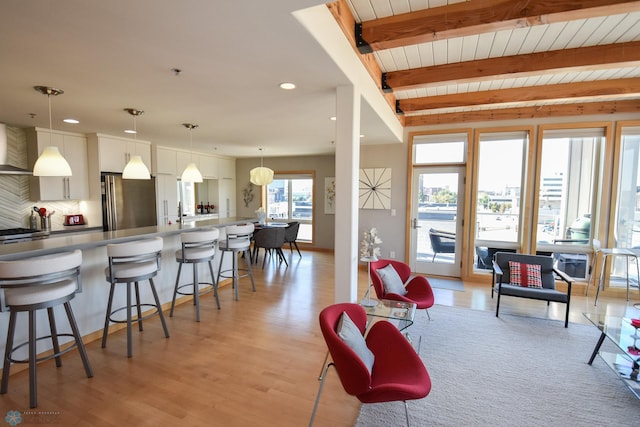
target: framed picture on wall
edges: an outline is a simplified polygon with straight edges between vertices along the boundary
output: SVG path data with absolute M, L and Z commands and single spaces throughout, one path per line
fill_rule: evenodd
M 325 177 L 324 200 L 325 214 L 335 214 L 335 177 Z

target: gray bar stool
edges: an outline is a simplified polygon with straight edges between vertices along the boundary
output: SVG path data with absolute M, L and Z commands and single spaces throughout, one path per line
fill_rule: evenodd
M 193 295 L 196 308 L 196 321 L 200 322 L 199 297 L 213 290 L 218 309 L 220 309 L 220 304 L 218 296 L 218 285 L 217 278 L 214 274 L 212 262 L 215 257 L 219 233 L 219 229 L 210 229 L 212 230 L 188 232 L 181 234 L 181 249 L 176 251 L 175 256 L 179 266 L 173 296 L 170 313 L 171 318 L 173 314 L 177 295 Z M 193 268 L 193 282 L 181 285 L 179 285 L 181 271 L 183 264 L 192 264 Z M 211 277 L 211 283 L 205 282 L 199 282 L 198 273 L 198 264 L 207 262 Z M 192 290 L 182 290 L 186 287 Z M 204 285 L 203 289 L 200 285 Z
M 169 334 L 156 289 L 153 280 L 160 268 L 160 261 L 163 244 L 162 238 L 156 238 L 125 243 L 107 245 L 107 252 L 109 265 L 105 270 L 106 279 L 110 284 L 110 289 L 102 340 L 102 348 L 106 347 L 109 326 L 110 322 L 117 323 L 127 323 L 127 356 L 132 357 L 132 323 L 137 321 L 139 330 L 143 332 L 143 320 L 157 314 L 159 315 L 166 338 L 168 338 Z M 119 283 L 126 283 L 126 305 L 116 309 L 112 309 L 115 286 Z M 141 303 L 139 288 L 139 281 L 148 280 L 155 303 Z M 126 310 L 126 320 L 117 320 L 113 317 L 118 311 Z M 143 316 L 142 307 L 152 307 L 153 311 Z M 132 303 L 131 298 L 132 284 L 134 284 L 136 303 Z M 137 312 L 137 316 L 134 320 L 131 311 L 135 307 Z
M 80 268 L 82 261 L 82 253 L 78 250 L 66 253 L 14 261 L 0 261 L 0 309 L 8 307 L 10 314 L 4 360 L 0 394 L 5 394 L 8 389 L 9 374 L 11 363 L 29 363 L 29 382 L 30 408 L 37 408 L 37 388 L 36 363 L 55 358 L 57 367 L 62 366 L 61 355 L 77 347 L 79 351 L 87 376 L 91 378 L 93 374 L 80 333 L 71 308 L 70 302 L 81 289 Z M 13 348 L 17 316 L 18 312 L 27 312 L 29 317 L 28 326 L 29 340 Z M 64 306 L 72 333 L 57 333 L 53 308 L 60 304 Z M 36 337 L 36 311 L 47 308 L 51 335 Z M 54 353 L 37 359 L 36 342 L 45 339 L 51 339 Z M 28 344 L 28 358 L 21 360 L 13 359 L 13 353 Z M 61 351 L 58 337 L 73 337 L 74 343 Z
M 218 274 L 218 284 L 221 277 L 228 278 L 232 278 L 232 283 L 235 293 L 235 300 L 238 301 L 238 278 L 249 276 L 251 280 L 253 293 L 256 291 L 254 280 L 251 268 L 252 263 L 250 246 L 251 246 L 251 240 L 254 230 L 254 224 L 245 224 L 239 225 L 226 226 L 225 231 L 226 237 L 219 244 L 221 252 L 220 263 Z M 226 252 L 230 252 L 232 256 L 232 269 L 222 270 L 224 256 Z M 246 269 L 242 269 L 238 268 L 238 254 L 243 253 L 247 267 Z M 239 273 L 247 271 L 242 274 Z

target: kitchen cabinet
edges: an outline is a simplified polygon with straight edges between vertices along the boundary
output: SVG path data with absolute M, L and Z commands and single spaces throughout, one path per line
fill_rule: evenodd
M 158 225 L 165 225 L 169 223 L 176 224 L 178 217 L 178 196 L 176 175 L 158 174 L 156 177 L 156 188 L 157 196 L 156 200 L 157 206 Z
M 199 169 L 201 173 L 205 179 L 218 179 L 218 162 L 219 158 L 214 156 L 203 154 L 198 154 L 197 157 L 198 162 L 197 164 Z
M 89 195 L 88 165 L 87 150 L 87 139 L 84 135 L 58 131 L 49 132 L 49 130 L 37 128 L 27 129 L 27 153 L 29 164 L 31 168 L 44 148 L 50 145 L 57 146 L 60 152 L 70 165 L 73 175 L 69 177 L 30 177 L 30 195 L 32 200 L 52 201 L 57 200 L 77 200 L 88 199 Z
M 236 211 L 235 159 L 225 158 L 218 158 L 218 165 L 219 169 L 218 171 L 219 177 L 218 184 L 219 198 L 218 203 L 219 207 L 218 211 L 221 218 L 236 217 Z
M 166 147 L 156 147 L 155 153 L 156 157 L 154 164 L 155 166 L 155 174 L 166 174 L 174 176 L 177 176 L 177 151 Z
M 140 155 L 146 166 L 150 168 L 151 164 L 151 144 L 146 141 L 141 141 L 104 135 L 100 134 L 95 135 L 98 147 L 98 154 L 99 168 L 101 172 L 110 172 L 121 173 L 132 155 Z
M 218 158 L 219 178 L 221 179 L 235 179 L 235 159 L 225 158 Z
M 176 172 L 178 177 L 180 177 L 185 169 L 189 163 L 197 161 L 195 159 L 199 154 L 194 155 L 190 152 L 184 151 L 176 151 Z
M 220 179 L 218 182 L 219 197 L 218 204 L 218 212 L 220 218 L 236 217 L 236 196 L 235 179 Z

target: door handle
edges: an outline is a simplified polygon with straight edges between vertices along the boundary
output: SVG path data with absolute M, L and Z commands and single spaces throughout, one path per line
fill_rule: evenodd
M 417 229 L 422 227 L 420 226 L 418 226 L 418 221 L 416 217 L 415 219 L 414 217 L 413 222 L 412 228 Z

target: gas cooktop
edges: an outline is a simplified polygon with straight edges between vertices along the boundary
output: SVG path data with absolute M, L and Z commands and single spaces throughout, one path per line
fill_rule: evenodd
M 11 229 L 0 229 L 0 243 L 12 243 L 28 241 L 45 238 L 49 235 L 49 231 L 35 230 L 24 228 L 13 228 Z

